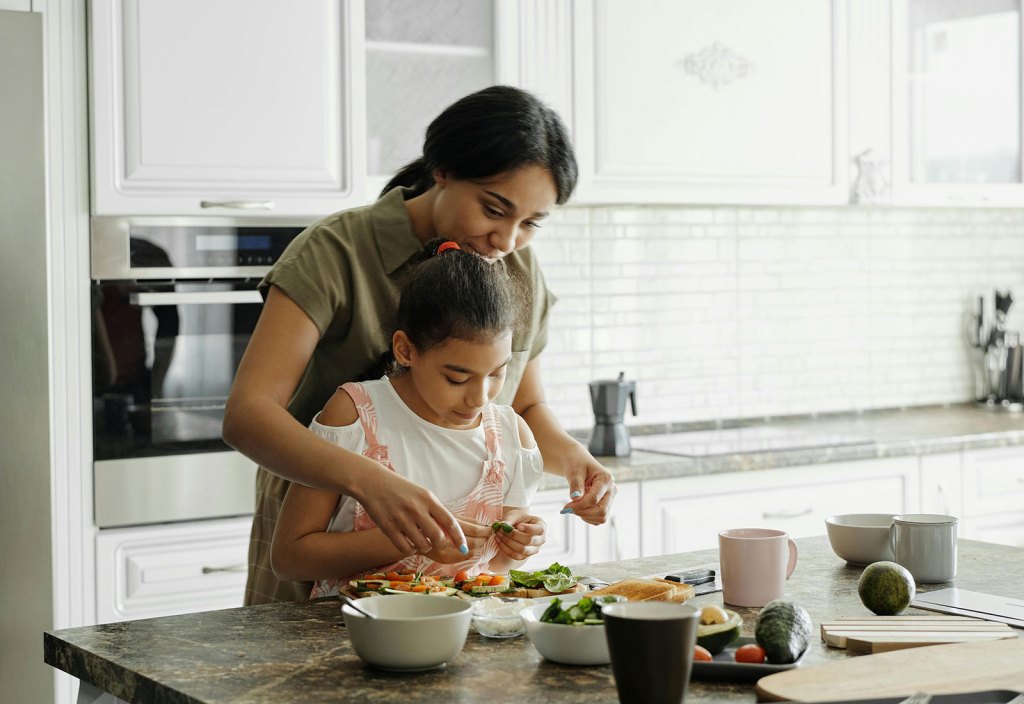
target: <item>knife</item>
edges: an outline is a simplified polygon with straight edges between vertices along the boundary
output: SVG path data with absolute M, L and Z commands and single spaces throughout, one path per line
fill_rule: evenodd
M 691 585 L 694 589 L 695 595 L 701 595 L 721 591 L 721 584 L 716 570 L 708 568 L 695 568 L 693 569 L 670 573 L 665 575 L 664 579 Z

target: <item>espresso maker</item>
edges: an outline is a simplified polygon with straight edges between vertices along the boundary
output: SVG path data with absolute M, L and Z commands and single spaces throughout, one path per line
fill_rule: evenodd
M 589 385 L 595 421 L 595 425 L 587 448 L 593 455 L 610 456 L 628 456 L 631 452 L 629 433 L 624 421 L 626 402 L 628 398 L 634 416 L 636 415 L 635 388 L 635 381 L 624 381 L 624 373 L 620 372 L 618 379 L 593 381 Z

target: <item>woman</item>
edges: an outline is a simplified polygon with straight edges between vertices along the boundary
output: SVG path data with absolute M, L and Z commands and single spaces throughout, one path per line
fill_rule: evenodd
M 467 549 L 460 524 L 429 491 L 366 458 L 319 439 L 306 427 L 342 382 L 380 376 L 379 359 L 390 347 L 389 333 L 403 277 L 426 242 L 441 235 L 489 261 L 502 260 L 531 286 L 528 328 L 513 338 L 513 354 L 498 403 L 509 404 L 526 420 L 541 450 L 546 471 L 567 477 L 571 499 L 564 509 L 595 525 L 605 521 L 616 490 L 610 473 L 562 429 L 544 399 L 537 356 L 545 345 L 548 307 L 554 302 L 528 244 L 553 206 L 567 201 L 576 183 L 577 166 L 565 128 L 556 114 L 528 92 L 498 85 L 464 97 L 447 109 L 428 126 L 422 156 L 393 177 L 376 203 L 329 216 L 304 231 L 289 247 L 260 286 L 265 306 L 238 370 L 224 413 L 224 441 L 258 463 L 257 502 L 250 547 L 246 604 L 308 597 L 311 584 L 278 581 L 269 564 L 273 531 L 288 484 L 293 481 L 356 498 L 397 550 L 426 552 L 449 543 Z

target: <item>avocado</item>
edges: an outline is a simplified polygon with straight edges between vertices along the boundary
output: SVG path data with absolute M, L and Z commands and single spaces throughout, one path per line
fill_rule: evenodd
M 700 623 L 697 629 L 697 644 L 705 648 L 713 655 L 719 653 L 726 647 L 739 638 L 742 625 L 742 618 L 738 613 L 725 609 L 724 613 L 727 619 L 723 622 L 706 624 Z
M 765 649 L 767 662 L 775 664 L 787 664 L 796 662 L 807 648 L 811 636 L 812 624 L 810 617 L 806 610 L 797 603 L 781 599 L 777 599 L 766 604 L 759 614 L 755 629 L 755 639 L 758 645 Z

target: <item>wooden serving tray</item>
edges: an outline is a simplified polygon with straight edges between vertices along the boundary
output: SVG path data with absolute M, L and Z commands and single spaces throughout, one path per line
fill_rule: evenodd
M 821 623 L 821 638 L 829 647 L 842 648 L 859 653 L 876 653 L 931 645 L 1012 638 L 1016 638 L 1016 632 L 1006 624 L 960 616 L 909 616 L 871 616 L 843 617 L 835 621 Z

